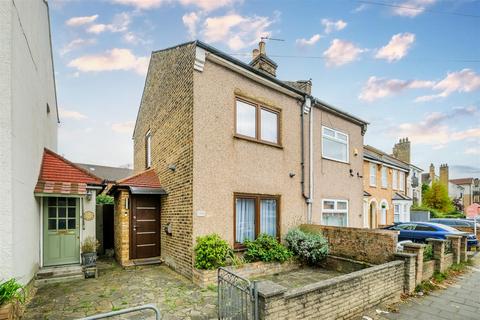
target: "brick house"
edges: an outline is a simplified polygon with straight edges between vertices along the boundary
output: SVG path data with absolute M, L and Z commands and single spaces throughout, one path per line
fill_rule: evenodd
M 475 203 L 480 204 L 480 179 L 476 178 L 468 177 L 470 178 L 466 178 L 452 179 L 448 181 L 452 184 L 457 188 L 463 188 L 463 193 L 460 193 L 460 198 L 462 199 L 462 203 L 465 208 Z M 456 194 L 451 191 L 456 188 L 449 187 L 449 196 L 455 198 Z M 448 175 L 447 178 L 448 180 Z
M 410 165 L 393 157 L 382 151 L 367 145 L 364 148 L 364 195 L 364 227 L 375 228 L 384 225 L 389 225 L 395 222 L 405 222 L 410 221 L 410 208 L 413 203 L 412 198 L 407 195 L 407 183 L 410 170 Z
M 305 222 L 347 226 L 362 226 L 363 170 L 363 137 L 367 126 L 366 122 L 311 96 L 311 81 L 282 81 L 276 78 L 277 64 L 266 55 L 264 41 L 253 52 L 253 60 L 246 64 L 200 41 L 194 41 L 152 53 L 144 90 L 134 130 L 134 172 L 142 174 L 149 170 L 156 173 L 164 193 L 160 198 L 160 255 L 167 264 L 188 277 L 192 276 L 193 252 L 196 237 L 214 232 L 219 234 L 235 248 L 241 248 L 244 239 L 254 239 L 260 232 L 280 237 L 292 227 Z

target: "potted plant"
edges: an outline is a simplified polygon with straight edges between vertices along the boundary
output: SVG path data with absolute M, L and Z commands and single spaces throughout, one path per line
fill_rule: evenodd
M 18 309 L 18 303 L 22 303 L 25 301 L 25 297 L 24 286 L 19 283 L 13 278 L 0 284 L 0 320 L 6 320 L 17 319 L 19 318 L 17 313 Z
M 81 248 L 82 252 L 82 264 L 86 267 L 92 267 L 96 265 L 96 261 L 97 255 L 96 253 L 98 248 L 100 244 L 99 244 L 98 240 L 93 237 L 89 236 L 90 237 L 86 237 L 82 244 Z

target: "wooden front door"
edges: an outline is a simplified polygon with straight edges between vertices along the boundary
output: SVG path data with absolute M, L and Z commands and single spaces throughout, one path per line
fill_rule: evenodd
M 132 195 L 132 212 L 130 224 L 131 226 L 130 259 L 136 259 L 147 258 L 160 256 L 160 199 L 158 196 L 144 195 Z
M 80 237 L 79 214 L 79 198 L 59 197 L 45 197 L 43 205 L 43 266 L 49 266 L 80 263 Z

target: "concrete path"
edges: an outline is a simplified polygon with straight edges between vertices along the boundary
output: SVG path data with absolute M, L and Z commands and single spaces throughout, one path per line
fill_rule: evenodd
M 474 260 L 475 262 L 473 267 L 469 267 L 470 271 L 459 277 L 458 281 L 453 285 L 443 290 L 434 291 L 427 296 L 413 299 L 407 303 L 400 306 L 399 313 L 393 313 L 383 316 L 388 319 L 409 320 L 413 319 L 420 320 L 444 319 L 453 320 L 461 319 L 464 320 L 480 320 L 480 253 Z

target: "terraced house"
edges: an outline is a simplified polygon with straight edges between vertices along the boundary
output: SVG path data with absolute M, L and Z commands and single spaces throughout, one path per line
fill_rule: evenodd
M 254 50 L 251 64 L 244 63 L 200 41 L 194 41 L 152 53 L 148 74 L 134 132 L 134 170 L 140 176 L 155 171 L 162 189 L 159 209 L 160 224 L 156 230 L 161 236 L 147 238 L 137 233 L 150 222 L 129 219 L 132 237 L 136 237 L 138 246 L 158 246 L 159 250 L 150 254 L 159 254 L 171 266 L 186 276 L 191 276 L 193 260 L 192 250 L 197 236 L 217 232 L 234 247 L 241 250 L 243 242 L 264 233 L 280 237 L 292 227 L 308 221 L 337 226 L 362 226 L 363 168 L 363 137 L 367 126 L 366 122 L 311 96 L 311 81 L 281 81 L 276 76 L 277 64 L 267 56 L 264 41 Z M 130 252 L 137 250 L 130 241 Z M 139 197 L 130 193 L 129 197 Z

